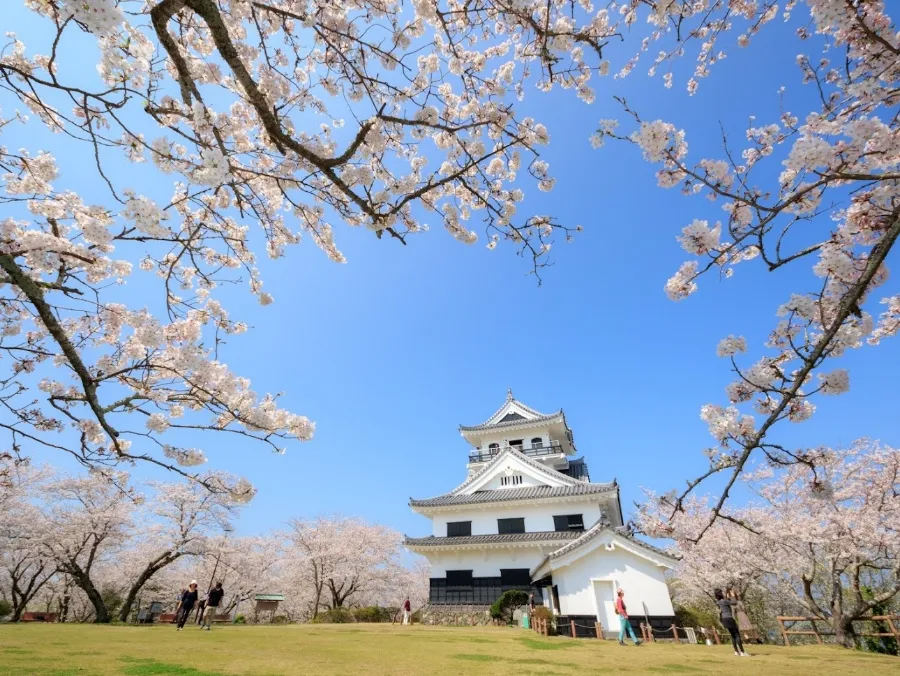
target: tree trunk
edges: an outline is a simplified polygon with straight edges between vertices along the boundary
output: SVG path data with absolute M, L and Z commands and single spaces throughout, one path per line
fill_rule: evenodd
M 127 622 L 129 614 L 137 596 L 147 581 L 149 581 L 155 573 L 179 558 L 182 554 L 167 551 L 148 564 L 128 591 L 118 615 L 118 619 L 122 622 Z
M 78 567 L 70 571 L 73 580 L 76 585 L 85 592 L 94 609 L 95 615 L 94 623 L 109 623 L 111 619 L 110 615 L 102 596 L 88 576 Z
M 835 637 L 835 643 L 846 648 L 853 648 L 857 647 L 858 639 L 850 619 L 844 616 L 837 616 L 832 619 L 832 625 Z
M 41 579 L 46 567 L 42 562 L 36 571 L 31 571 L 31 578 L 25 579 L 24 573 L 21 578 L 15 577 L 10 571 L 11 583 L 11 592 L 13 611 L 11 618 L 12 623 L 20 621 L 22 613 L 24 612 L 28 604 L 37 594 L 49 579 L 49 575 L 45 576 Z M 20 582 L 28 583 L 23 589 L 20 585 Z
M 329 577 L 328 584 L 332 599 L 332 608 L 339 608 L 343 606 L 348 597 L 357 591 L 357 585 L 358 581 L 355 577 L 347 587 L 347 582 L 342 582 L 338 589 L 333 579 Z
M 67 587 L 63 593 L 62 599 L 61 599 L 59 607 L 59 614 L 58 621 L 61 623 L 65 623 L 68 619 L 70 600 L 70 595 Z

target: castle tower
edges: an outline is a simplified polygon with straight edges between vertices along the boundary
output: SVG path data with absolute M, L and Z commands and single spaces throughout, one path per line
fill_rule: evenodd
M 452 605 L 457 616 L 462 605 L 477 617 L 506 590 L 519 589 L 534 593 L 536 603 L 548 606 L 562 621 L 577 619 L 591 628 L 598 619 L 607 631 L 618 625 L 613 608 L 615 588 L 624 587 L 639 619 L 642 611 L 657 624 L 670 623 L 674 615 L 663 572 L 675 562 L 669 554 L 635 538 L 624 528 L 617 482 L 592 483 L 584 459 L 576 457 L 575 439 L 562 410 L 545 415 L 515 399 L 510 390 L 503 405 L 483 423 L 458 429 L 469 445 L 466 480 L 448 493 L 428 499 L 410 499 L 410 508 L 432 520 L 431 536 L 405 539 L 406 548 L 426 556 L 431 565 L 430 607 L 435 610 Z

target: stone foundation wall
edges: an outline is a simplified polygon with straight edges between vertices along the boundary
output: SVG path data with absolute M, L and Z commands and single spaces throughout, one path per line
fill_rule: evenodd
M 489 606 L 483 605 L 429 605 L 422 610 L 420 623 L 424 625 L 469 626 L 484 626 L 492 624 L 489 611 Z

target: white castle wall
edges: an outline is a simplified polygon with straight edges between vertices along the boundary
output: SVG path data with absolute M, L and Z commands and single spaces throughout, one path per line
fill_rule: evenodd
M 522 547 L 512 549 L 493 549 L 480 551 L 438 552 L 428 553 L 428 558 L 431 565 L 430 577 L 439 578 L 446 577 L 446 570 L 473 570 L 473 577 L 498 577 L 501 569 L 527 568 L 531 570 L 541 563 L 547 555 L 555 547 L 548 547 L 543 552 L 539 547 L 529 548 Z
M 541 438 L 540 446 L 548 446 L 550 443 L 550 437 L 549 430 L 537 428 L 529 430 L 501 430 L 492 434 L 486 434 L 479 439 L 480 443 L 479 450 L 483 451 L 488 451 L 491 443 L 496 443 L 501 447 L 508 445 L 510 440 L 522 440 L 524 448 L 532 448 L 532 439 Z
M 559 502 L 550 504 L 505 506 L 492 504 L 489 509 L 485 508 L 436 513 L 432 517 L 432 535 L 439 537 L 447 536 L 447 522 L 472 521 L 472 535 L 496 534 L 498 530 L 497 520 L 501 518 L 525 518 L 525 532 L 553 531 L 555 528 L 553 515 L 582 514 L 586 530 L 600 519 L 601 505 L 595 498 L 592 500 Z M 603 509 L 611 521 L 615 520 L 617 509 L 611 505 L 604 504 Z
M 619 548 L 609 551 L 601 547 L 564 568 L 552 571 L 553 581 L 558 587 L 562 615 L 597 615 L 607 630 L 617 621 L 611 606 L 598 609 L 598 594 L 603 600 L 605 593 L 602 583 L 607 582 L 606 588 L 625 590 L 625 601 L 629 614 L 634 616 L 651 615 L 674 615 L 664 575 L 664 569 L 629 551 Z

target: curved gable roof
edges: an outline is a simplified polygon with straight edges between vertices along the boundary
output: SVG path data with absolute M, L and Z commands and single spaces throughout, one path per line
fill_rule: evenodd
M 534 499 L 570 497 L 603 493 L 618 490 L 617 483 L 590 483 L 578 480 L 563 473 L 546 467 L 540 463 L 511 448 L 505 448 L 479 472 L 469 477 L 460 485 L 448 493 L 428 499 L 410 499 L 409 503 L 411 507 L 434 507 Z M 477 485 L 486 483 L 503 471 L 507 460 L 512 460 L 537 481 L 545 480 L 547 484 L 540 486 L 524 486 L 520 488 L 504 488 L 493 490 L 477 490 Z
M 627 541 L 634 554 L 657 561 L 662 558 L 662 565 L 670 566 L 678 561 L 678 557 L 667 551 L 654 546 L 640 540 L 623 528 L 614 528 L 606 520 L 602 519 L 579 537 L 552 552 L 536 567 L 532 571 L 532 577 L 548 564 L 583 548 L 600 535 L 607 532 L 611 533 L 614 539 L 621 538 Z M 589 553 L 593 549 L 585 549 L 584 554 Z
M 529 501 L 558 498 L 569 498 L 596 495 L 618 491 L 617 483 L 596 484 L 579 482 L 579 485 L 558 487 L 538 486 L 482 491 L 466 494 L 457 495 L 447 494 L 427 499 L 418 500 L 411 498 L 409 503 L 410 507 L 437 507 L 480 504 L 515 501 L 522 500 Z
M 513 397 L 512 391 L 508 390 L 507 397 L 503 404 L 492 416 L 482 423 L 472 426 L 459 425 L 460 431 L 471 431 L 495 428 L 499 426 L 507 426 L 552 420 L 563 414 L 561 409 L 555 413 L 549 414 L 542 413 L 528 406 Z

